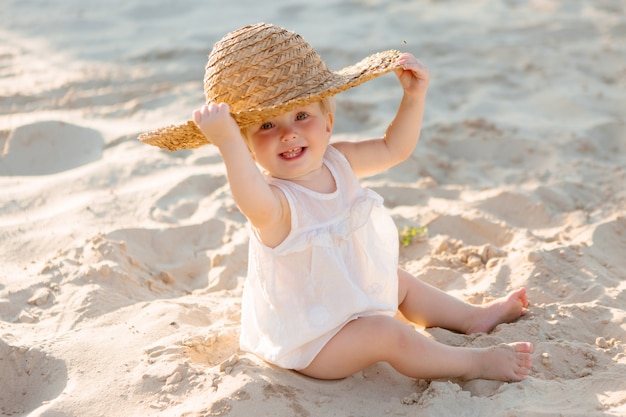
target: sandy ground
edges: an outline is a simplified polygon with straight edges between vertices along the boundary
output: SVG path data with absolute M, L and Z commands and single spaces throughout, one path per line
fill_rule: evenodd
M 533 0 L 405 1 L 401 2 L 324 0 L 307 4 L 254 2 L 137 0 L 47 2 L 3 0 L 0 5 L 0 414 L 16 416 L 572 416 L 626 416 L 626 5 L 622 0 L 582 1 Z M 383 196 L 399 228 L 428 226 L 427 236 L 401 248 L 401 265 L 428 282 L 477 304 L 525 285 L 531 301 L 529 314 L 515 323 L 498 326 L 492 333 L 465 336 L 438 329 L 419 330 L 444 343 L 474 347 L 525 339 L 535 344 L 532 375 L 521 383 L 443 381 L 415 381 L 380 363 L 340 381 L 319 381 L 275 368 L 238 349 L 240 298 L 245 279 L 248 235 L 244 220 L 231 199 L 220 156 L 214 147 L 170 153 L 137 142 L 137 133 L 186 120 L 203 101 L 202 80 L 206 58 L 214 42 L 227 32 L 262 20 L 297 31 L 315 47 L 331 69 L 340 69 L 371 53 L 392 48 L 411 52 L 429 66 L 432 76 L 422 138 L 411 159 L 388 172 L 362 181 Z M 355 140 L 381 135 L 394 114 L 402 90 L 391 73 L 339 96 L 335 138 Z

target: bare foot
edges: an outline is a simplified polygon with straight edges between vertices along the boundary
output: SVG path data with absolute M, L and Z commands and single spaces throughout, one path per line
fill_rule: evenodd
M 532 354 L 533 344 L 526 342 L 516 342 L 518 343 L 505 344 L 488 348 L 480 349 L 476 350 L 476 368 L 473 373 L 466 375 L 467 379 L 486 379 L 510 382 L 516 382 L 522 380 L 529 375 L 532 364 Z
M 508 323 L 516 320 L 527 313 L 528 300 L 525 287 L 520 289 L 513 291 L 506 296 L 497 299 L 483 305 L 475 305 L 475 312 L 471 318 L 466 331 L 467 334 L 492 331 L 496 326 L 502 323 Z

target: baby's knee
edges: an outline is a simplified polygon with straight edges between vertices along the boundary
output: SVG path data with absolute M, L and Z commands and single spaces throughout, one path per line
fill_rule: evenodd
M 412 345 L 412 337 L 415 330 L 406 324 L 392 317 L 386 316 L 371 316 L 368 325 L 372 343 L 380 344 L 384 350 L 394 351 L 410 349 Z

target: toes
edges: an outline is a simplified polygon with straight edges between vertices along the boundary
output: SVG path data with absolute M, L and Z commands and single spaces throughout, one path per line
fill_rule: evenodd
M 520 342 L 512 344 L 516 352 L 525 353 L 532 353 L 533 347 L 532 343 L 528 342 Z
M 526 289 L 523 287 L 516 290 L 511 293 L 510 294 L 511 298 L 516 300 L 520 302 L 523 308 L 527 307 L 529 305 L 528 298 L 526 293 Z
M 532 365 L 532 357 L 529 355 L 519 355 L 517 359 L 517 365 L 523 369 L 529 369 Z

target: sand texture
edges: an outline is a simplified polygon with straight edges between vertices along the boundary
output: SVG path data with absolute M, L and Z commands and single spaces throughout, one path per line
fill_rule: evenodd
M 147 416 L 626 416 L 626 3 L 621 0 L 569 1 L 548 0 L 386 1 L 255 2 L 135 0 L 42 2 L 1 0 L 0 9 L 0 415 L 36 417 Z M 535 345 L 532 374 L 521 383 L 410 380 L 382 362 L 340 381 L 319 381 L 271 366 L 238 348 L 240 301 L 246 275 L 248 228 L 231 197 L 221 158 L 214 146 L 171 153 L 138 142 L 137 134 L 169 124 L 185 122 L 203 101 L 202 78 L 210 47 L 227 32 L 263 20 L 298 32 L 313 45 L 331 69 L 339 69 L 383 49 L 410 51 L 430 68 L 432 78 L 421 139 L 411 159 L 389 171 L 362 181 L 383 196 L 399 228 L 427 226 L 427 235 L 401 248 L 401 266 L 428 282 L 470 302 L 483 303 L 524 285 L 529 292 L 529 313 L 517 322 L 498 326 L 492 333 L 466 336 L 439 329 L 420 330 L 432 338 L 452 345 L 484 346 L 526 339 Z M 381 135 L 395 113 L 402 89 L 391 73 L 339 95 L 335 140 L 360 140 Z

